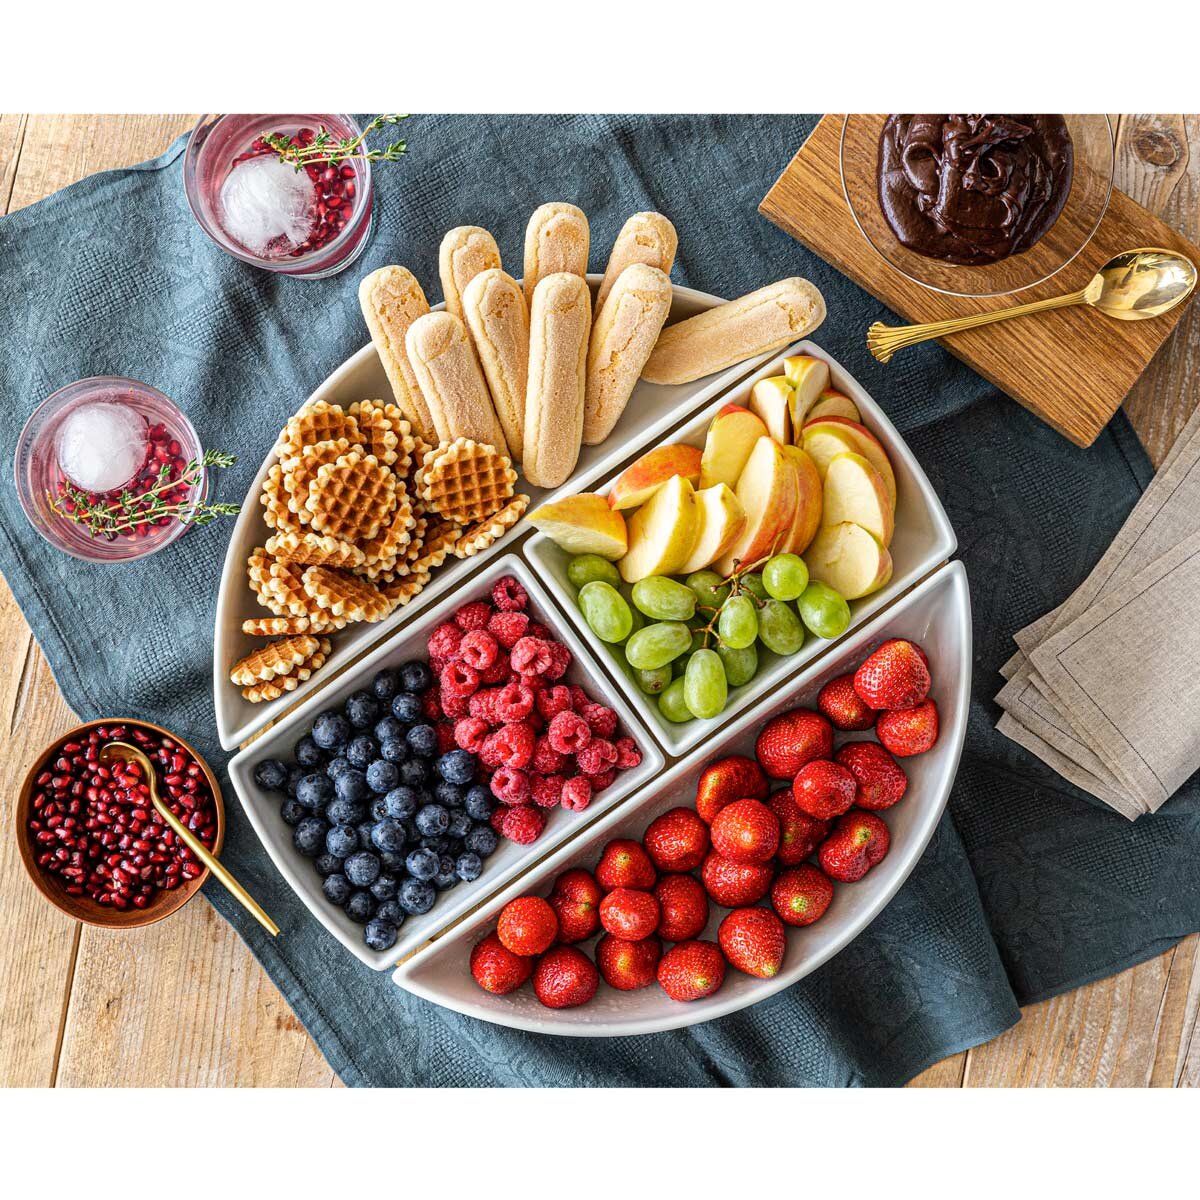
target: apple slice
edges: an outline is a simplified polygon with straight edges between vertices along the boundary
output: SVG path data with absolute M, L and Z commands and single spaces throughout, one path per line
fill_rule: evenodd
M 862 422 L 858 408 L 848 396 L 831 389 L 827 389 L 821 392 L 816 402 L 809 411 L 806 420 L 810 422 L 828 416 L 838 416 L 857 422 Z
M 815 465 L 809 455 L 801 447 L 785 444 L 782 448 L 785 455 L 792 463 L 797 475 L 798 493 L 797 507 L 786 545 L 780 548 L 801 555 L 812 540 L 821 524 L 824 506 L 822 481 Z
M 836 456 L 829 463 L 824 482 L 822 524 L 833 526 L 847 521 L 861 525 L 886 547 L 890 544 L 894 530 L 894 514 L 883 479 L 866 458 L 855 452 Z
M 887 549 L 870 533 L 860 525 L 847 522 L 822 528 L 803 556 L 811 577 L 830 586 L 848 600 L 860 598 L 880 589 L 890 580 L 892 573 L 892 559 Z
M 728 550 L 745 526 L 746 516 L 742 505 L 733 491 L 726 484 L 718 484 L 695 492 L 698 524 L 696 539 L 691 555 L 677 573 L 686 575 L 709 566 Z
M 749 409 L 762 419 L 770 436 L 784 444 L 791 442 L 791 424 L 789 412 L 790 400 L 793 390 L 785 376 L 777 376 L 758 381 L 752 389 L 749 404 Z
M 758 439 L 767 434 L 767 428 L 760 418 L 745 407 L 730 404 L 723 407 L 710 423 L 702 456 L 699 483 L 701 490 L 719 483 L 735 488 L 746 462 Z
M 801 429 L 809 411 L 823 390 L 829 387 L 830 375 L 828 365 L 825 361 L 811 356 L 792 356 L 784 360 L 785 377 L 794 389 L 790 401 L 790 415 L 795 439 L 799 439 Z
M 876 437 L 860 423 L 841 417 L 828 417 L 806 423 L 803 429 L 803 445 L 813 458 L 823 478 L 829 462 L 835 455 L 844 451 L 835 449 L 835 443 L 828 440 L 830 434 L 846 443 L 848 449 L 865 457 L 882 477 L 894 511 L 897 497 L 895 476 L 886 451 Z M 810 449 L 810 438 L 816 447 Z
M 677 574 L 692 552 L 696 538 L 698 522 L 695 492 L 689 480 L 677 475 L 670 479 L 651 496 L 650 500 L 635 513 L 628 524 L 628 551 L 617 564 L 624 581 L 632 583 L 652 575 Z
M 694 487 L 699 480 L 702 454 L 698 448 L 685 444 L 667 444 L 656 447 L 640 457 L 621 474 L 612 486 L 608 495 L 608 504 L 615 509 L 632 509 L 643 504 L 673 476 L 684 476 Z
M 592 493 L 581 493 L 540 507 L 528 515 L 529 522 L 543 532 L 571 555 L 591 553 L 612 560 L 622 557 L 628 549 L 626 524 L 621 512 L 610 508 L 605 497 Z
M 718 561 L 716 569 L 725 576 L 732 572 L 736 561 L 750 563 L 779 550 L 790 534 L 798 497 L 798 477 L 795 467 L 774 439 L 764 434 L 756 443 L 737 483 L 736 494 L 746 514 L 746 524 L 734 543 Z

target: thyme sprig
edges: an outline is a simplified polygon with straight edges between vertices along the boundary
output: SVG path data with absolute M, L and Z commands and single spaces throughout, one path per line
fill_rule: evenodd
M 322 125 L 307 145 L 299 144 L 289 135 L 263 132 L 258 136 L 276 152 L 282 161 L 294 165 L 297 170 L 310 165 L 324 164 L 337 165 L 349 159 L 361 159 L 369 161 L 396 161 L 407 152 L 406 139 L 395 140 L 382 149 L 370 149 L 366 144 L 367 136 L 386 126 L 392 126 L 408 118 L 408 114 L 380 114 L 375 117 L 356 138 L 336 138 Z

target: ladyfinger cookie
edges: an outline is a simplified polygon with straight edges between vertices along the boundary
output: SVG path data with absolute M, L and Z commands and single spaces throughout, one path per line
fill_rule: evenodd
M 543 487 L 555 487 L 567 480 L 577 461 L 582 438 L 587 350 L 591 325 L 591 296 L 585 279 L 577 274 L 558 272 L 543 278 L 535 288 L 530 309 L 530 339 L 529 374 L 525 413 L 523 472 L 528 482 Z
M 439 251 L 439 271 L 446 309 L 462 320 L 464 316 L 462 295 L 469 282 L 482 271 L 501 268 L 500 252 L 494 237 L 484 228 L 473 226 L 462 226 L 450 230 L 442 240 Z
M 753 357 L 780 349 L 818 327 L 826 315 L 824 299 L 814 284 L 795 276 L 775 283 L 668 327 L 663 332 L 641 375 L 646 381 L 659 384 L 680 384 L 690 382 Z
M 597 318 L 603 305 L 621 273 L 633 263 L 644 263 L 670 275 L 678 244 L 677 233 L 672 223 L 662 214 L 655 212 L 643 212 L 632 215 L 623 226 L 613 246 L 605 272 L 595 299 L 594 312 Z
M 654 348 L 671 308 L 672 286 L 668 275 L 662 269 L 642 263 L 634 263 L 621 272 L 593 326 L 587 362 L 583 443 L 594 446 L 605 440 L 620 417 L 646 362 Z
M 408 358 L 405 345 L 406 334 L 414 321 L 431 310 L 419 283 L 413 274 L 402 266 L 384 266 L 366 276 L 359 285 L 359 301 L 369 332 L 392 388 L 395 401 L 415 431 L 427 441 L 434 437 L 434 427 L 430 411 Z
M 555 273 L 569 273 L 586 277 L 590 242 L 589 223 L 582 210 L 571 204 L 555 202 L 541 205 L 531 216 L 526 232 L 524 254 L 524 289 L 527 302 L 531 306 L 534 289 L 543 278 Z
M 490 269 L 477 274 L 466 287 L 462 299 L 466 322 L 513 459 L 520 462 L 523 455 L 525 409 L 529 359 L 529 315 L 522 289 L 511 276 L 499 269 Z
M 433 442 L 466 438 L 492 446 L 501 454 L 509 455 L 507 444 L 463 322 L 452 314 L 442 311 L 422 316 L 410 326 L 406 339 L 406 349 L 429 407 L 435 432 Z

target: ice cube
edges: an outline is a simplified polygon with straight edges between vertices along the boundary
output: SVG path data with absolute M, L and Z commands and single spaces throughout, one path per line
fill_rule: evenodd
M 222 222 L 227 233 L 252 253 L 261 257 L 280 256 L 304 242 L 313 229 L 316 192 L 308 173 L 269 155 L 261 155 L 249 159 L 234 167 L 224 181 L 220 194 Z
M 111 491 L 132 480 L 141 467 L 145 457 L 147 426 L 145 419 L 133 409 L 118 403 L 96 402 L 83 405 L 68 414 L 61 425 L 57 438 L 57 456 L 60 469 L 75 485 L 86 491 L 100 493 Z

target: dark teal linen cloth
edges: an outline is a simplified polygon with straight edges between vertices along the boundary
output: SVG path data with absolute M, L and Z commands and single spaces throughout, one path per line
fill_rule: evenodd
M 206 445 L 239 453 L 240 462 L 220 479 L 221 498 L 240 500 L 282 422 L 330 371 L 367 341 L 355 297 L 358 278 L 386 262 L 406 263 L 437 299 L 437 247 L 445 228 L 470 222 L 493 230 L 508 264 L 520 264 L 525 218 L 541 201 L 576 201 L 592 219 L 592 269 L 599 269 L 623 220 L 635 210 L 663 210 L 680 229 L 676 281 L 730 297 L 791 273 L 811 277 L 825 293 L 830 315 L 816 339 L 862 381 L 908 439 L 949 511 L 969 574 L 975 627 L 975 678 L 967 744 L 949 813 L 907 884 L 868 931 L 812 977 L 753 1009 L 682 1032 L 618 1040 L 551 1039 L 486 1025 L 417 1000 L 355 962 L 314 921 L 276 873 L 229 792 L 226 862 L 283 925 L 278 940 L 267 939 L 217 885 L 206 894 L 249 944 L 344 1081 L 352 1085 L 897 1085 L 944 1056 L 992 1037 L 1017 1020 L 1017 1006 L 1125 968 L 1200 926 L 1200 807 L 1195 780 L 1158 814 L 1132 825 L 1089 800 L 995 731 L 997 670 L 1012 650 L 1011 633 L 1066 598 L 1106 547 L 1151 474 L 1148 462 L 1121 414 L 1089 450 L 1076 449 L 934 345 L 911 349 L 883 368 L 866 354 L 862 332 L 886 310 L 757 214 L 756 205 L 814 124 L 812 116 L 415 117 L 405 161 L 377 170 L 376 226 L 364 259 L 347 273 L 320 283 L 286 279 L 237 263 L 210 244 L 188 212 L 181 181 L 182 141 L 152 163 L 94 176 L 0 221 L 0 458 L 10 463 L 18 430 L 31 409 L 53 390 L 84 375 L 128 374 L 158 386 L 186 409 Z M 0 565 L 72 706 L 83 716 L 142 714 L 183 733 L 221 770 L 227 760 L 214 735 L 210 655 L 216 588 L 231 523 L 196 530 L 153 559 L 109 569 L 86 565 L 50 549 L 25 522 L 11 484 L 0 490 Z

